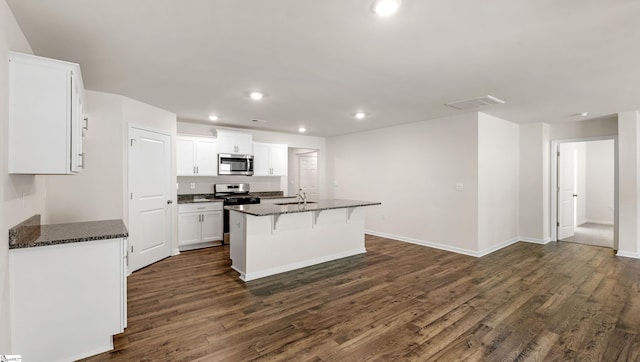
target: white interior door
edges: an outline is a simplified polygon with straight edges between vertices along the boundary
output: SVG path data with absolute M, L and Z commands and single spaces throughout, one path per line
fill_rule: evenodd
M 574 199 L 576 183 L 575 156 L 575 146 L 569 143 L 559 144 L 558 169 L 558 234 L 557 239 L 559 240 L 574 236 L 575 218 L 575 204 Z
M 134 271 L 171 255 L 171 231 L 172 212 L 171 189 L 171 139 L 169 135 L 162 134 L 132 127 L 130 131 L 129 144 L 129 184 L 130 200 L 129 213 L 130 271 Z
M 298 160 L 299 186 L 306 194 L 308 200 L 313 201 L 318 201 L 318 177 L 317 156 L 317 152 L 312 153 L 302 154 L 298 155 Z

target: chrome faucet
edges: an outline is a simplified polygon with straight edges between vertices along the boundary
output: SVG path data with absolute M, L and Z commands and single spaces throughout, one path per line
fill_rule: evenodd
M 300 188 L 298 194 L 296 195 L 298 200 L 298 204 L 299 206 L 301 202 L 303 202 L 305 207 L 306 207 L 307 202 L 306 198 L 306 194 L 307 193 L 303 192 L 302 188 Z

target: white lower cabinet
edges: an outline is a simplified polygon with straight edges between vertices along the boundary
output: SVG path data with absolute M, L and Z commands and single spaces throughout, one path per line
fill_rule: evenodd
M 11 311 L 12 353 L 21 355 L 24 361 L 67 361 L 80 359 L 113 349 L 112 336 L 123 332 L 126 325 L 126 239 L 119 238 L 18 249 L 11 249 L 9 253 Z
M 221 244 L 223 237 L 223 215 L 222 202 L 207 202 L 207 203 L 179 204 L 178 227 L 178 241 L 180 250 L 187 250 L 202 247 L 217 245 Z

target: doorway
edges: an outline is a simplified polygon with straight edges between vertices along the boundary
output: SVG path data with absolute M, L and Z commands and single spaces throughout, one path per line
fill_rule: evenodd
M 554 208 L 552 214 L 554 227 L 552 234 L 554 240 L 577 243 L 610 248 L 617 250 L 617 171 L 616 138 L 556 141 L 552 144 L 554 157 L 554 174 L 552 178 L 552 190 L 557 190 L 552 195 Z
M 290 184 L 293 186 L 292 193 L 296 193 L 301 189 L 306 195 L 308 201 L 318 201 L 318 151 L 311 149 L 301 149 L 291 148 L 289 151 L 289 166 Z
M 129 185 L 129 271 L 132 272 L 167 257 L 171 255 L 172 226 L 171 171 L 171 135 L 134 127 L 129 127 L 128 175 Z

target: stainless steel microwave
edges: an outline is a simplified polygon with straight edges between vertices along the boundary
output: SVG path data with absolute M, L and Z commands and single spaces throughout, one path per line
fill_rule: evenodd
M 249 176 L 253 175 L 254 171 L 253 155 L 241 154 L 219 154 L 218 175 L 244 175 Z

